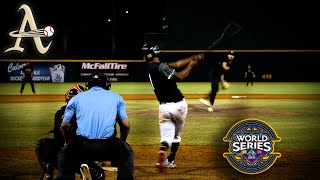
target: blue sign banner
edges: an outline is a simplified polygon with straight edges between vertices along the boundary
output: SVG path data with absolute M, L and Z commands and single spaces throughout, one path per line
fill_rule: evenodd
M 59 63 L 32 63 L 33 68 L 34 70 L 33 75 L 34 73 L 33 79 L 34 81 L 43 82 L 65 82 L 65 73 L 66 69 L 64 64 Z M 23 68 L 26 64 L 27 63 L 12 62 L 7 64 L 7 81 L 12 82 L 22 81 L 23 69 Z

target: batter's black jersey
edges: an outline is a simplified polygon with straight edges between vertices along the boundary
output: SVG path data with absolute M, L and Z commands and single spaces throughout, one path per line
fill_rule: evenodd
M 159 63 L 153 62 L 148 64 L 148 73 L 150 82 L 154 91 L 159 102 L 177 102 L 182 101 L 184 97 L 178 88 L 174 79 L 175 77 L 175 70 L 171 68 L 165 63 Z

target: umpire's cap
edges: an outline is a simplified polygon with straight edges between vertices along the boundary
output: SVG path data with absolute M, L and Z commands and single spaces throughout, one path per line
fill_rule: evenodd
M 109 78 L 107 76 L 100 72 L 95 72 L 95 74 L 94 72 L 88 82 L 88 87 L 89 89 L 95 86 L 98 86 L 103 88 L 107 90 L 110 90 L 111 88 L 111 84 Z
M 75 84 L 71 86 L 65 94 L 65 99 L 67 103 L 72 97 L 73 97 L 79 93 L 85 91 L 85 88 L 82 86 L 78 84 Z

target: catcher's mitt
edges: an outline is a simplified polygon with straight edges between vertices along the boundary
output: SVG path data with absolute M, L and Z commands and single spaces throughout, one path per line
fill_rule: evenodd
M 229 89 L 230 85 L 228 82 L 225 81 L 221 83 L 221 85 L 222 89 L 227 90 L 225 89 Z

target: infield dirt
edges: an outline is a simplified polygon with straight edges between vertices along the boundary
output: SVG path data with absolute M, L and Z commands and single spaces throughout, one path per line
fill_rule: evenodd
M 233 168 L 221 154 L 228 151 L 227 143 L 225 147 L 203 146 L 180 146 L 176 159 L 177 165 L 176 169 L 168 169 L 161 174 L 155 166 L 157 159 L 158 146 L 132 146 L 135 154 L 135 179 L 148 179 L 152 180 L 165 179 L 169 180 L 178 179 L 229 179 L 319 179 L 320 176 L 318 172 L 320 168 L 320 150 L 303 150 L 281 149 L 276 149 L 276 151 L 281 153 L 281 156 L 269 170 L 257 175 L 247 175 L 239 172 Z M 34 148 L 2 148 L 0 151 L 0 164 L 2 165 L 0 169 L 0 179 L 7 180 L 15 179 L 24 180 L 35 180 L 40 178 L 41 174 L 41 170 L 36 157 Z M 0 96 L 1 102 L 31 102 L 30 99 L 36 102 L 35 98 L 42 102 L 42 100 L 46 102 L 55 101 L 63 101 L 64 96 L 58 96 L 50 95 L 46 97 L 43 95 L 19 95 L 15 96 Z M 116 179 L 116 172 L 107 171 L 106 179 Z M 221 107 L 228 113 L 228 108 L 233 109 L 235 108 L 225 106 Z M 190 109 L 197 109 L 196 104 L 190 104 Z M 136 95 L 124 97 L 126 99 L 130 98 L 135 99 Z M 151 94 L 149 98 L 154 98 Z M 311 98 L 309 95 L 306 99 Z M 244 106 L 241 108 L 247 108 Z M 196 113 L 191 111 L 190 113 Z
M 158 146 L 132 146 L 135 154 L 135 179 L 146 179 L 150 180 L 157 179 L 165 179 L 169 180 L 178 179 L 247 179 L 319 179 L 319 173 L 317 172 L 320 168 L 319 159 L 320 159 L 320 155 L 319 151 L 310 151 L 292 150 L 278 149 L 282 156 L 276 162 L 269 170 L 257 175 L 249 175 L 243 174 L 232 168 L 222 154 L 227 151 L 227 147 L 197 146 L 181 146 L 176 158 L 177 166 L 175 169 L 168 169 L 161 174 L 155 166 L 156 163 Z M 24 149 L 17 148 L 13 149 L 0 149 L 0 156 L 2 167 L 0 170 L 0 179 L 7 180 L 5 179 L 34 180 L 39 179 L 41 175 L 41 170 L 36 158 L 34 149 L 28 148 Z M 106 179 L 116 179 L 116 172 L 112 171 L 107 171 Z

